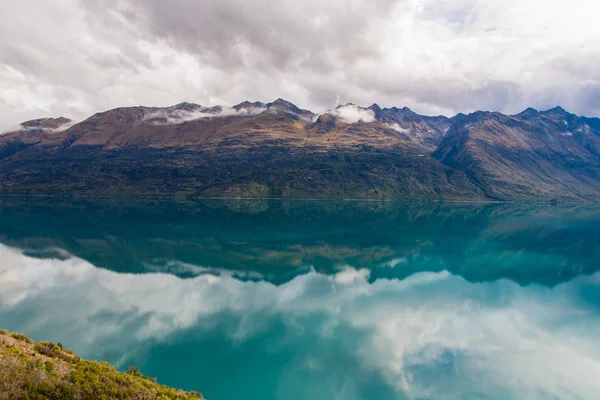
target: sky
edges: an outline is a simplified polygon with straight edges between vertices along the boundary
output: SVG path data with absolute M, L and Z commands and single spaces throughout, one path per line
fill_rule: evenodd
M 0 130 L 33 118 L 62 115 L 79 121 L 96 112 L 118 107 L 135 105 L 166 106 L 186 101 L 206 105 L 233 105 L 245 100 L 268 102 L 280 97 L 317 112 L 350 102 L 361 105 L 406 106 L 420 113 L 450 115 L 479 109 L 515 113 L 531 106 L 542 110 L 559 105 L 579 115 L 600 116 L 600 25 L 594 20 L 600 11 L 600 3 L 596 0 L 348 0 L 92 0 L 4 0 L 0 4 Z

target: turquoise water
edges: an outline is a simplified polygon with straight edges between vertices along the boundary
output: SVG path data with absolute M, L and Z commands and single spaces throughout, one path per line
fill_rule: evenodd
M 233 399 L 597 399 L 600 385 L 600 207 L 592 205 L 481 204 L 439 204 L 380 202 L 238 201 L 198 201 L 34 198 L 1 198 L 0 203 L 0 327 L 27 334 L 37 340 L 59 341 L 85 357 L 109 361 L 124 370 L 131 363 L 164 384 L 202 392 L 208 400 Z

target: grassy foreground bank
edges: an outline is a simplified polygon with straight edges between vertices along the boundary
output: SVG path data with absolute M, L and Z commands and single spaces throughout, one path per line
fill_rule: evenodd
M 61 344 L 42 342 L 36 343 L 24 335 L 3 330 L 0 334 L 0 399 L 58 400 L 125 399 L 147 400 L 160 399 L 195 400 L 202 399 L 202 395 L 195 392 L 186 392 L 158 384 L 154 379 L 142 375 L 136 367 L 130 367 L 127 372 L 120 372 L 106 362 L 83 360 L 70 350 L 64 350 Z

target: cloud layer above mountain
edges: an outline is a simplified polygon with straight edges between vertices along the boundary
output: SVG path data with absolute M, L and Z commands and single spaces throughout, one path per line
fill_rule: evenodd
M 408 106 L 421 113 L 446 114 L 484 109 L 514 113 L 528 106 L 548 108 L 558 104 L 579 114 L 600 115 L 600 73 L 596 66 L 600 61 L 600 26 L 588 20 L 600 10 L 600 4 L 593 0 L 574 0 L 568 3 L 544 0 L 507 0 L 502 2 L 481 0 L 333 0 L 326 2 L 311 0 L 172 0 L 58 0 L 52 3 L 40 0 L 8 1 L 0 3 L 0 13 L 4 16 L 0 29 L 0 127 L 12 126 L 27 118 L 64 115 L 79 120 L 94 112 L 124 105 L 167 105 L 190 101 L 206 105 L 231 105 L 247 99 L 269 101 L 281 96 L 316 112 L 331 108 L 338 102 Z

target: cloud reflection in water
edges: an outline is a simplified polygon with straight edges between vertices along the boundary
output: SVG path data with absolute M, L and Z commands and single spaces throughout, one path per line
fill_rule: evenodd
M 474 284 L 448 272 L 420 272 L 403 279 L 378 279 L 369 283 L 369 270 L 348 267 L 331 276 L 310 271 L 280 285 L 258 280 L 240 280 L 232 275 L 203 274 L 186 280 L 166 273 L 127 274 L 101 269 L 78 257 L 42 259 L 24 255 L 23 251 L 1 245 L 0 254 L 0 320 L 39 339 L 60 340 L 86 356 L 118 362 L 123 366 L 135 360 L 151 375 L 170 368 L 161 381 L 170 384 L 179 383 L 178 378 L 194 367 L 206 372 L 206 364 L 214 366 L 213 376 L 201 375 L 180 385 L 204 391 L 220 384 L 221 390 L 211 398 L 224 398 L 240 388 L 225 388 L 228 377 L 248 375 L 265 380 L 265 385 L 234 380 L 253 398 L 336 398 L 478 399 L 594 399 L 600 388 L 600 342 L 597 338 L 600 327 L 599 275 L 581 276 L 551 288 L 538 285 L 521 286 L 507 279 Z M 196 361 L 191 365 L 177 356 L 184 349 Z M 251 360 L 261 372 L 252 371 Z M 227 360 L 229 370 L 219 362 Z

